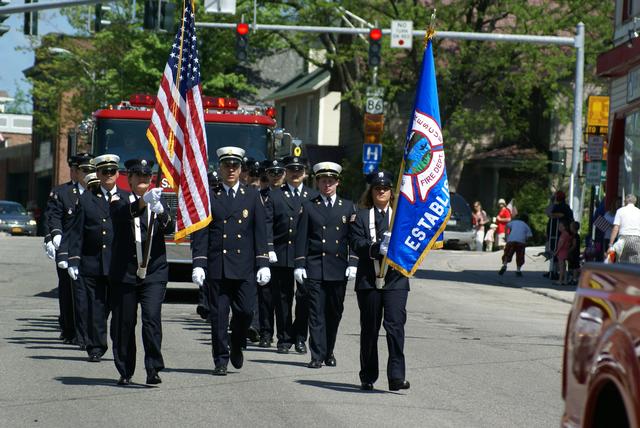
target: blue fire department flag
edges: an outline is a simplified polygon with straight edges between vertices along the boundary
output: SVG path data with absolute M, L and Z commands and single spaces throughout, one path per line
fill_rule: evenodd
M 401 184 L 387 256 L 388 264 L 407 276 L 413 275 L 430 249 L 434 247 L 438 248 L 442 246 L 442 233 L 450 215 L 450 200 L 441 127 L 436 78 L 431 39 L 429 39 L 424 52 L 422 67 L 418 83 L 412 119 L 406 136 Z

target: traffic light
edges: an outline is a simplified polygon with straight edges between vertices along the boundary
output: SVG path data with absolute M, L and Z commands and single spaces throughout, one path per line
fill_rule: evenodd
M 33 11 L 31 12 L 25 12 L 24 17 L 24 24 L 23 31 L 24 35 L 35 36 L 38 34 L 38 11 Z M 39 0 L 25 0 L 25 4 L 35 3 Z
M 4 24 L 0 24 L 0 36 L 4 34 L 9 31 L 10 27 L 9 26 Z M 0 7 L 3 6 L 10 4 L 10 0 L 0 0 Z M 9 16 L 10 15 L 1 15 L 0 13 L 0 23 L 4 22 Z
M 248 58 L 248 41 L 249 25 L 246 23 L 238 23 L 236 26 L 236 38 L 235 49 L 236 59 L 239 61 L 246 61 Z
M 552 174 L 564 174 L 565 170 L 565 166 L 566 150 L 551 150 L 547 152 L 548 162 L 548 172 Z
M 378 28 L 374 28 L 369 30 L 369 43 L 368 64 L 372 67 L 376 67 L 380 65 L 381 61 L 381 50 L 382 46 L 381 44 L 382 34 L 382 30 Z
M 105 27 L 111 24 L 111 22 L 108 18 L 108 15 L 111 11 L 111 7 L 103 5 L 99 3 L 95 5 L 95 14 L 94 31 L 97 32 L 101 31 Z
M 153 0 L 146 0 L 144 10 L 143 28 L 148 30 L 172 32 L 175 28 L 175 14 L 176 6 L 173 2 Z M 158 6 L 160 6 L 160 14 L 158 14 Z

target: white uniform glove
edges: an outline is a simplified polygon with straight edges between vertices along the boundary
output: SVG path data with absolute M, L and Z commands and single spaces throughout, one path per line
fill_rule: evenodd
M 154 202 L 149 205 L 152 212 L 153 212 L 158 215 L 163 213 L 164 212 L 164 208 L 160 201 L 156 201 L 158 202 Z
M 380 254 L 384 256 L 387 254 L 390 240 L 391 234 L 390 232 L 385 232 L 383 235 L 384 237 L 380 244 Z
M 273 251 L 269 251 L 268 254 L 269 258 L 269 262 L 272 263 L 277 263 L 278 261 L 278 259 L 276 253 Z
M 68 267 L 67 271 L 69 275 L 72 280 L 77 280 L 79 272 L 77 267 Z
M 57 235 L 52 238 L 52 242 L 56 250 L 59 249 L 62 237 L 61 235 Z
M 47 242 L 44 246 L 45 251 L 48 258 L 52 260 L 55 260 L 55 253 L 56 249 L 53 243 L 51 242 Z
M 306 269 L 302 268 L 297 268 L 295 269 L 294 270 L 294 277 L 296 282 L 302 284 L 304 283 L 304 279 L 306 279 L 307 278 Z
M 261 286 L 263 286 L 270 282 L 271 277 L 271 273 L 269 268 L 267 267 L 262 267 L 257 271 L 256 278 L 257 283 Z
M 192 269 L 192 282 L 200 287 L 202 287 L 204 283 L 205 277 L 205 272 L 203 268 L 197 267 Z
M 153 205 L 153 203 L 158 202 L 160 201 L 162 192 L 162 188 L 159 187 L 148 190 L 143 196 L 143 201 L 149 205 Z
M 356 278 L 357 271 L 357 267 L 354 267 L 350 266 L 349 268 L 348 266 L 345 272 L 345 276 L 348 280 L 352 280 Z
M 66 261 L 61 261 L 56 265 L 61 269 L 68 269 L 68 262 Z

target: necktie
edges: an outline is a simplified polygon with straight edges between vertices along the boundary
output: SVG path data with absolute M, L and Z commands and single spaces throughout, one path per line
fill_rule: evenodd
M 233 188 L 230 188 L 228 193 L 229 197 L 233 198 L 231 199 L 235 198 L 235 192 Z
M 327 198 L 326 203 L 326 205 L 328 208 L 332 208 L 332 203 L 330 198 Z
M 299 196 L 299 192 L 298 188 L 295 188 L 294 191 L 294 195 L 297 199 Z
M 108 203 L 110 204 L 110 203 L 112 199 L 112 193 L 110 192 L 108 192 L 107 199 Z
M 375 220 L 376 230 L 377 236 L 381 239 L 383 234 L 388 230 L 388 222 L 387 215 L 386 211 L 382 210 L 383 211 L 377 210 L 376 211 L 376 215 Z

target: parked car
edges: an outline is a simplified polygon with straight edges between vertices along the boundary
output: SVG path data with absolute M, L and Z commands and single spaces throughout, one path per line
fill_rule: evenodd
M 586 263 L 583 268 L 572 307 L 569 314 L 564 342 L 562 388 L 565 407 L 561 422 L 562 427 L 608 428 L 613 427 L 640 428 L 640 266 L 627 264 Z
M 472 225 L 472 211 L 468 203 L 461 195 L 451 192 L 450 196 L 452 212 L 444 231 L 444 246 L 449 247 L 471 249 L 474 244 L 474 233 Z
M 31 217 L 20 203 L 4 200 L 0 200 L 0 233 L 3 232 L 13 235 L 25 235 L 36 236 L 37 222 Z

